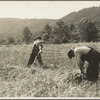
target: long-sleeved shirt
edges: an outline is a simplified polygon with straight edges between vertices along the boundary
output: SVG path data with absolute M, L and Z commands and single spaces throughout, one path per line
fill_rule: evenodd
M 33 44 L 33 49 L 36 44 L 36 47 L 39 47 L 39 51 L 41 51 L 43 47 L 42 42 L 44 41 L 37 39 L 39 40 L 35 40 Z

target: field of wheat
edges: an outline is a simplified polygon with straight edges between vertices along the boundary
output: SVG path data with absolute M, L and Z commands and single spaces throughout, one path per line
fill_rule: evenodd
M 88 82 L 88 81 L 78 77 L 79 78 L 75 78 L 75 75 L 78 75 L 80 72 L 78 67 L 76 66 L 75 59 L 70 60 L 67 56 L 67 53 L 70 48 L 73 48 L 77 46 L 84 45 L 88 45 L 92 47 L 93 47 L 99 51 L 100 51 L 100 43 L 82 43 L 74 44 L 68 43 L 70 44 L 66 44 L 54 45 L 53 44 L 47 45 L 45 44 L 43 49 L 42 56 L 43 62 L 46 67 L 40 67 L 38 61 L 36 62 L 37 66 L 32 65 L 31 68 L 27 68 L 27 64 L 32 50 L 32 45 L 7 45 L 1 45 L 0 48 L 0 97 L 99 97 L 100 95 L 100 90 L 99 86 L 100 80 L 97 81 L 99 82 L 94 83 Z

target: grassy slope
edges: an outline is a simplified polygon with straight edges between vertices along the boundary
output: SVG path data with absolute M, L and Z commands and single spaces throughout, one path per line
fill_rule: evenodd
M 44 64 L 48 66 L 48 68 L 46 69 L 41 68 L 40 66 L 33 66 L 30 68 L 26 68 L 27 63 L 31 52 L 32 46 L 33 45 L 11 46 L 1 46 L 0 49 L 0 97 L 96 97 L 100 95 L 99 85 L 95 83 L 96 84 L 91 84 L 91 83 L 85 80 L 82 80 L 79 84 L 78 82 L 80 81 L 74 80 L 73 76 L 77 73 L 79 73 L 79 69 L 76 65 L 75 63 L 75 59 L 71 60 L 67 57 L 67 51 L 71 48 L 81 45 L 89 45 L 95 48 L 100 51 L 99 48 L 100 43 L 91 43 L 87 44 L 87 43 L 82 44 L 77 43 L 79 44 L 53 45 L 46 45 L 44 46 L 44 50 L 42 54 L 42 56 Z M 38 62 L 36 63 L 39 65 Z M 100 83 L 100 81 L 97 82 Z M 33 75 L 32 73 L 33 71 Z

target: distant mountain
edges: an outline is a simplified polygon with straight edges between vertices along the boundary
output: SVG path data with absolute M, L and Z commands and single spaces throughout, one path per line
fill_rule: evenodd
M 9 37 L 10 36 L 16 38 L 21 38 L 22 36 L 22 34 L 24 27 L 29 27 L 29 28 L 33 35 L 35 35 L 44 29 L 44 27 L 46 24 L 50 24 L 53 28 L 54 25 L 56 25 L 56 21 L 57 21 L 59 20 L 51 19 L 27 19 L 11 18 L 0 18 L 0 39 L 3 38 Z M 78 12 L 73 12 L 59 19 L 60 20 L 66 22 L 64 23 L 69 25 L 73 23 L 73 24 L 78 23 L 81 19 L 86 18 L 87 18 L 98 21 L 99 24 L 100 22 L 100 7 L 89 7 L 91 8 L 87 8 L 77 11 Z
M 49 23 L 49 24 L 56 21 L 57 20 L 47 19 L 26 19 L 12 18 L 0 18 L 0 38 L 2 38 L 11 37 L 9 36 L 16 38 L 21 38 L 24 27 L 29 27 L 29 28 L 33 35 L 34 34 L 35 34 L 41 31 L 42 29 L 43 31 L 44 26 Z
M 93 20 L 100 21 L 100 7 L 89 7 L 91 8 L 87 8 L 77 11 L 78 12 L 73 12 L 67 15 L 60 19 L 58 20 L 61 20 L 65 22 L 65 23 L 69 25 L 69 24 L 73 23 L 74 24 L 78 22 L 82 19 L 84 18 L 88 18 Z

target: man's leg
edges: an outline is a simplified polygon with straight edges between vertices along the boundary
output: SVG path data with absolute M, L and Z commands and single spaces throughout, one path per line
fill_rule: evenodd
M 93 62 L 93 61 L 89 63 L 89 65 L 87 69 L 87 77 L 89 81 L 94 81 L 98 80 L 99 73 L 98 69 L 99 71 L 99 62 Z
M 94 81 L 98 80 L 99 72 L 99 61 L 97 61 L 95 62 L 93 68 L 94 66 L 93 71 L 93 75 L 92 73 L 93 81 Z
M 34 61 L 35 57 L 36 56 L 34 52 L 32 52 L 30 56 L 30 58 L 27 66 L 30 67 Z
M 89 62 L 89 64 L 86 71 L 86 75 L 88 80 L 91 81 L 92 81 L 92 73 L 93 75 L 92 71 L 91 66 L 92 68 L 92 62 Z
M 37 57 L 39 63 L 42 67 L 43 64 L 41 56 L 41 55 L 40 53 Z

